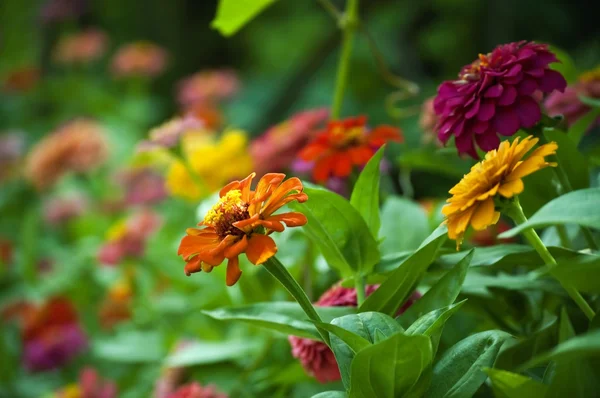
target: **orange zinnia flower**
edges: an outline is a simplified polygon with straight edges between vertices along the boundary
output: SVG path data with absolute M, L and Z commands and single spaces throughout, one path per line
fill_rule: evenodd
M 251 190 L 251 183 L 256 174 L 252 173 L 246 179 L 231 182 L 220 191 L 220 198 L 216 205 L 207 213 L 204 219 L 199 225 L 206 227 L 201 229 L 193 228 L 186 229 L 187 235 L 181 241 L 178 252 L 186 262 L 185 271 L 188 276 L 192 273 L 203 271 L 209 272 L 228 258 L 226 285 L 231 286 L 236 283 L 241 275 L 238 256 L 245 252 L 249 261 L 256 265 L 264 263 L 277 252 L 276 244 L 269 235 L 273 232 L 282 232 L 286 226 L 291 227 L 306 225 L 307 219 L 302 213 L 292 212 L 273 215 L 279 208 L 292 201 L 304 202 L 309 198 L 303 191 L 303 186 L 300 180 L 294 177 L 284 181 L 285 174 L 269 173 L 262 177 L 258 183 L 255 190 Z
M 366 125 L 367 118 L 363 116 L 349 118 L 339 121 L 330 121 L 325 130 L 317 134 L 316 138 L 305 147 L 299 154 L 300 159 L 307 161 L 314 161 L 313 176 L 315 181 L 321 183 L 326 181 L 331 175 L 342 178 L 347 177 L 351 174 L 353 165 L 361 167 L 367 163 L 379 148 L 388 141 L 402 142 L 401 131 L 397 128 L 387 125 L 382 125 L 370 130 Z

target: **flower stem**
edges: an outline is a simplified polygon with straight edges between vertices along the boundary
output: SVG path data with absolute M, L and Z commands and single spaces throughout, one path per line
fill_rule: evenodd
M 547 265 L 550 270 L 558 264 L 554 258 L 543 243 L 538 235 L 533 228 L 527 228 L 522 233 L 531 245 L 538 253 L 542 259 Z M 584 313 L 590 321 L 593 319 L 595 315 L 594 311 L 577 290 L 573 287 L 557 278 L 557 279 L 570 296 Z M 506 208 L 506 214 L 512 218 L 516 224 L 521 224 L 527 221 L 519 202 L 518 197 L 515 196 L 514 198 Z
M 356 275 L 355 278 L 355 286 L 357 297 L 357 306 L 360 307 L 365 300 L 365 282 L 364 277 L 360 276 L 361 275 Z
M 343 101 L 345 88 L 347 83 L 353 44 L 355 32 L 358 26 L 358 0 L 347 0 L 345 14 L 340 24 L 343 31 L 343 37 L 341 53 L 338 65 L 335 90 L 331 112 L 331 119 L 337 119 L 340 117 L 340 113 Z
M 309 299 L 304 291 L 287 269 L 277 258 L 273 256 L 263 264 L 266 270 L 282 284 L 299 304 L 309 318 L 314 321 L 321 323 L 323 322 Z M 317 326 L 316 328 L 326 344 L 330 346 L 330 342 L 328 332 Z

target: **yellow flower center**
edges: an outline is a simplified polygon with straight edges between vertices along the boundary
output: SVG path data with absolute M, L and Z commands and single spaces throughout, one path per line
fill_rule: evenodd
M 340 126 L 333 129 L 332 132 L 335 142 L 335 146 L 339 148 L 343 148 L 355 145 L 361 143 L 363 139 L 365 134 L 365 130 L 364 126 L 359 126 L 346 129 Z
M 467 81 L 471 81 L 480 79 L 480 74 L 481 68 L 489 66 L 490 62 L 490 54 L 487 55 L 483 54 L 479 54 L 479 58 L 475 61 L 468 67 L 463 69 L 459 76 L 460 80 Z
M 232 225 L 236 222 L 250 218 L 248 210 L 248 204 L 242 200 L 242 195 L 240 190 L 230 190 L 227 194 L 220 198 L 218 202 L 209 210 L 204 219 L 204 225 L 215 228 L 216 232 L 220 237 L 224 237 L 228 235 L 242 235 L 244 232 Z

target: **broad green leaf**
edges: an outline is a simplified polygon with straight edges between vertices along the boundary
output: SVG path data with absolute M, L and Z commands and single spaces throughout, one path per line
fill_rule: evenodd
M 286 334 L 315 339 L 320 339 L 319 335 L 314 325 L 309 321 L 307 316 L 297 303 L 287 302 L 271 302 L 269 303 L 258 303 L 249 305 L 230 307 L 226 307 L 214 310 L 203 311 L 203 313 L 216 319 L 241 321 L 253 325 L 269 329 Z M 337 317 L 353 313 L 356 309 L 349 307 L 316 307 L 317 311 L 325 322 Z
M 600 229 L 600 213 L 598 210 L 598 203 L 600 203 L 600 188 L 590 188 L 571 192 L 555 199 L 545 205 L 524 223 L 519 225 L 514 228 L 499 235 L 500 238 L 506 238 L 515 236 L 527 228 L 539 228 L 552 225 L 571 224 L 576 224 L 593 228 Z
M 537 397 L 546 397 L 546 393 L 548 392 L 548 386 L 532 379 L 518 374 L 503 370 L 487 368 L 484 370 L 489 377 L 492 383 L 492 387 L 497 398 L 514 398 Z
M 397 333 L 389 338 L 362 350 L 357 354 L 352 362 L 351 371 L 351 377 L 350 396 L 358 398 L 391 398 L 404 396 L 418 381 L 422 373 L 430 364 L 432 360 L 431 342 L 429 338 L 422 335 L 408 336 L 401 333 Z
M 593 108 L 600 108 L 600 99 L 588 96 L 583 95 L 579 95 L 579 100 L 580 98 L 581 102 Z
M 569 136 L 568 134 L 562 131 L 553 129 L 544 131 L 544 135 L 548 141 L 556 141 L 558 148 L 556 155 L 557 161 L 565 172 L 573 190 L 576 190 L 588 188 L 590 185 L 589 164 L 586 156 L 577 149 L 577 146 Z
M 583 334 L 572 338 L 560 344 L 551 350 L 535 357 L 520 367 L 520 369 L 527 369 L 552 360 L 580 360 L 587 357 L 596 357 L 600 356 L 600 330 L 593 330 Z
M 348 396 L 345 392 L 339 391 L 325 391 L 327 392 L 322 392 L 312 396 L 311 398 L 347 398 Z
M 364 345 L 365 342 L 369 344 L 377 342 L 382 338 L 378 337 L 378 333 L 382 334 L 387 337 L 399 332 L 403 331 L 402 327 L 392 318 L 384 314 L 375 312 L 364 312 L 359 314 L 343 316 L 332 320 L 330 326 L 338 327 L 349 332 L 361 340 L 354 338 L 350 342 L 347 335 L 343 336 L 337 333 L 337 329 L 332 330 L 327 329 L 334 334 L 331 338 L 331 346 L 337 360 L 343 382 L 346 388 L 350 388 L 350 370 L 352 361 L 358 351 L 365 348 Z
M 467 164 L 456 157 L 454 152 L 446 153 L 439 151 L 433 152 L 427 149 L 422 149 L 418 150 L 414 150 L 404 153 L 397 159 L 401 167 L 416 170 L 424 171 L 460 178 L 468 172 L 469 168 Z
M 576 258 L 576 259 L 559 262 L 557 266 L 550 269 L 550 273 L 563 283 L 567 283 L 582 292 L 597 294 L 600 293 L 600 256 L 587 255 L 589 256 Z
M 472 397 L 488 377 L 481 369 L 493 366 L 501 346 L 511 337 L 508 333 L 497 330 L 483 332 L 467 337 L 448 349 L 434 366 L 432 383 L 427 393 L 426 397 L 451 397 L 455 398 L 462 397 Z
M 495 275 L 491 275 L 477 272 L 468 272 L 462 287 L 463 294 L 477 294 L 483 288 L 494 288 L 517 291 L 530 289 L 543 291 L 557 295 L 566 295 L 564 290 L 557 281 L 552 278 L 540 278 L 537 273 L 533 272 L 525 274 L 520 274 L 510 275 L 512 274 L 499 273 Z
M 381 245 L 381 253 L 386 254 L 395 253 L 407 250 L 414 250 L 418 248 L 421 243 L 430 233 L 428 218 L 423 208 L 413 201 L 401 197 L 393 196 L 387 199 L 382 208 L 382 215 L 381 228 L 378 235 L 384 239 Z
M 350 202 L 354 208 L 358 210 L 361 215 L 370 229 L 373 236 L 377 238 L 380 227 L 379 198 L 380 187 L 380 163 L 386 147 L 382 146 L 370 160 L 360 174 L 353 189 Z
M 446 322 L 453 314 L 457 312 L 466 301 L 466 299 L 458 303 L 450 305 L 430 312 L 422 316 L 418 319 L 406 330 L 406 334 L 410 335 L 421 334 L 430 336 L 432 341 L 432 350 L 434 355 L 436 354 L 441 336 Z
M 376 291 L 371 294 L 359 308 L 359 312 L 374 311 L 382 312 L 391 316 L 396 314 L 396 312 L 400 306 L 407 298 L 418 281 L 436 256 L 437 252 L 443 243 L 447 238 L 447 230 L 445 226 L 440 226 L 424 241 L 414 254 L 407 258 L 396 270 L 392 272 Z
M 368 274 L 380 258 L 378 246 L 365 221 L 355 208 L 345 199 L 339 195 L 324 189 L 316 188 L 305 188 L 304 192 L 308 194 L 309 200 L 304 203 L 290 203 L 290 207 L 305 214 L 308 219 L 308 224 L 302 228 L 319 248 L 329 265 L 339 271 L 344 278 L 353 276 L 357 273 L 364 275 Z
M 337 337 L 351 349 L 355 353 L 368 346 L 371 343 L 362 337 L 339 326 L 333 324 L 320 322 L 315 322 L 316 325 L 329 332 L 333 334 Z
M 161 361 L 165 356 L 161 336 L 156 332 L 144 332 L 130 331 L 122 333 L 110 338 L 100 339 L 93 342 L 92 349 L 93 355 L 100 359 L 111 362 L 136 363 L 157 362 Z
M 211 26 L 219 31 L 223 36 L 230 36 L 234 34 L 261 12 L 277 0 L 220 0 L 218 6 L 216 15 L 211 24 Z
M 419 317 L 434 310 L 451 305 L 457 298 L 461 290 L 470 262 L 473 257 L 474 250 L 472 249 L 450 270 L 439 280 L 419 299 L 414 302 L 399 318 L 401 323 L 405 326 L 412 323 Z
M 236 340 L 234 341 L 198 341 L 190 343 L 184 349 L 176 351 L 165 359 L 166 366 L 171 367 L 183 367 L 201 365 L 233 360 L 234 359 L 248 357 L 258 353 L 262 345 L 256 341 L 250 340 Z
M 559 192 L 557 184 L 555 182 L 556 178 L 555 171 L 549 167 L 538 171 L 524 178 L 525 189 L 519 196 L 519 200 L 526 217 L 530 217 L 532 215 L 545 205 L 559 196 Z
M 581 141 L 583 137 L 590 127 L 600 115 L 600 108 L 594 108 L 587 113 L 583 116 L 578 119 L 570 128 L 568 134 L 571 139 L 574 143 L 578 145 Z

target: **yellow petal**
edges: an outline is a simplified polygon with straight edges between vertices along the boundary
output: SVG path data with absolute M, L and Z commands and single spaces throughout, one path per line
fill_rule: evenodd
M 532 156 L 527 159 L 516 166 L 510 174 L 506 177 L 505 181 L 511 181 L 515 180 L 520 179 L 541 169 L 546 167 L 546 160 L 542 157 L 536 156 Z
M 506 198 L 510 198 L 517 194 L 520 194 L 524 189 L 524 185 L 522 179 L 518 179 L 506 182 L 500 186 L 499 190 L 499 194 Z
M 493 224 L 495 219 L 497 220 L 496 214 L 499 213 L 495 211 L 494 202 L 493 198 L 488 198 L 488 199 L 480 203 L 477 208 L 474 212 L 471 220 L 471 224 L 475 230 L 485 230 L 488 226 Z

